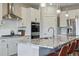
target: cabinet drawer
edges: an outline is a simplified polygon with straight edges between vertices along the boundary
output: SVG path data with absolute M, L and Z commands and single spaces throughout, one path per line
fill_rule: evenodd
M 7 39 L 2 39 L 0 42 L 3 43 L 7 43 Z

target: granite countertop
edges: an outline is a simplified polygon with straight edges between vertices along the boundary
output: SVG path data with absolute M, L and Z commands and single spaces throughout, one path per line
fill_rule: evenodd
M 53 38 L 43 39 L 32 39 L 26 38 L 19 41 L 19 43 L 24 43 L 22 44 L 30 43 L 34 45 L 40 46 L 43 47 L 54 48 L 61 45 L 73 40 L 76 38 L 79 38 L 79 36 L 70 36 L 60 35 Z M 25 39 L 26 39 L 26 40 L 25 41 Z
M 5 39 L 12 38 L 16 38 L 25 37 L 23 36 L 9 36 L 5 37 L 0 37 L 0 39 Z

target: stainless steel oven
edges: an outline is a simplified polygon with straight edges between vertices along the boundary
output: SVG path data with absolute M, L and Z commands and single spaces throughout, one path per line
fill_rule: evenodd
M 32 39 L 37 38 L 41 37 L 40 36 L 40 23 L 38 22 L 31 22 L 31 37 Z

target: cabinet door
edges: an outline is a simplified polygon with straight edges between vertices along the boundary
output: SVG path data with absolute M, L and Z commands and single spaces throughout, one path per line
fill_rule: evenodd
M 39 56 L 39 46 L 33 45 L 29 43 L 24 43 L 26 44 L 20 43 L 18 45 L 18 56 Z
M 2 56 L 2 48 L 1 39 L 0 42 L 0 56 Z
M 60 15 L 60 27 L 66 27 L 67 25 L 67 17 L 65 15 L 66 12 L 62 12 Z
M 15 39 L 9 39 L 8 42 L 8 55 L 13 55 L 17 53 L 17 45 Z
M 54 34 L 56 34 L 56 28 L 55 30 L 57 23 L 56 17 L 43 17 L 43 18 L 42 22 L 43 20 L 42 27 L 42 36 L 45 37 L 52 37 L 53 35 L 53 30 L 49 30 L 51 31 L 49 33 L 48 30 L 50 27 L 54 28 Z
M 0 50 L 1 53 L 0 54 L 3 56 L 7 56 L 7 40 L 6 39 L 2 39 L 1 42 L 0 46 L 1 45 L 0 49 L 1 47 L 1 52 Z
M 2 14 L 2 3 L 0 3 L 0 24 L 1 26 Z
M 31 12 L 31 16 L 29 17 L 31 17 L 31 21 L 36 22 L 40 22 L 40 11 L 37 9 L 32 8 L 30 12 Z
M 40 12 L 37 8 L 35 11 L 35 18 L 37 18 L 37 22 L 40 22 Z
M 34 45 L 30 46 L 32 47 L 32 56 L 39 56 L 39 46 Z
M 45 16 L 56 16 L 56 8 L 54 7 L 48 6 L 50 7 L 46 7 L 41 9 L 42 11 L 42 15 Z

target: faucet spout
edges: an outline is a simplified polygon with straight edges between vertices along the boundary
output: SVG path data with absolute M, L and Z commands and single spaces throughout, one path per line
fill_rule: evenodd
M 55 32 L 53 27 L 49 27 L 48 32 L 51 30 L 54 31 L 52 33 L 54 39 L 55 35 L 54 37 L 54 32 Z

